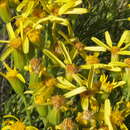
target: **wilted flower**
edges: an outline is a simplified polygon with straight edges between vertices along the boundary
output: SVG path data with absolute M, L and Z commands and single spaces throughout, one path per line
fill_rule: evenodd
M 74 130 L 75 126 L 73 121 L 69 118 L 65 118 L 62 123 L 56 126 L 56 130 Z

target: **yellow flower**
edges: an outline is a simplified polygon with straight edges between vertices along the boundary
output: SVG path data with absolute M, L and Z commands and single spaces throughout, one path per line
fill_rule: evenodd
M 2 130 L 39 130 L 35 127 L 31 126 L 27 126 L 21 121 L 16 117 L 12 115 L 7 115 L 3 117 L 6 118 L 14 118 L 12 120 L 4 121 L 2 126 Z
M 1 75 L 7 79 L 8 80 L 15 78 L 19 79 L 21 82 L 25 83 L 25 80 L 21 74 L 19 73 L 18 72 L 15 68 L 13 69 L 11 69 L 5 62 L 3 63 L 7 70 L 6 74 L 5 74 L 1 72 L 0 71 L 0 75 Z
M 115 67 L 110 64 L 108 64 L 100 63 L 100 61 L 98 57 L 99 55 L 99 53 L 93 53 L 95 54 L 86 56 L 85 62 L 86 60 L 86 64 L 80 66 L 81 69 L 92 69 L 90 68 L 94 67 L 94 69 L 101 69 L 101 68 L 111 71 L 118 72 L 122 70 L 118 67 Z M 97 72 L 99 71 L 97 70 L 96 70 Z
M 40 105 L 44 103 L 43 96 L 41 95 L 36 95 L 34 98 L 34 102 L 35 104 L 39 104 Z
M 112 111 L 110 100 L 108 99 L 105 100 L 104 109 L 104 119 L 105 123 L 109 128 L 110 130 L 114 130 L 114 127 L 115 129 L 118 125 L 121 129 L 129 130 L 128 129 L 123 122 L 126 116 L 124 112 L 125 112 L 125 109 L 121 110 L 118 110 L 121 108 L 119 108 L 115 105 L 114 109 Z
M 86 57 L 86 60 L 87 64 L 96 64 L 100 63 L 99 58 L 98 60 L 97 56 L 93 55 L 90 55 Z
M 38 43 L 40 42 L 40 38 L 41 34 L 40 30 L 33 30 L 29 32 L 28 34 L 29 40 L 33 43 L 34 43 L 36 44 L 34 45 L 38 45 L 35 43 Z
M 51 98 L 51 102 L 53 106 L 57 109 L 61 108 L 64 104 L 65 102 L 65 100 L 63 96 L 57 95 L 52 97 Z
M 113 80 L 112 82 L 108 81 L 106 80 L 108 80 L 108 76 L 107 76 L 103 74 L 104 75 L 101 75 L 100 79 L 101 85 L 100 89 L 104 91 L 109 93 L 114 89 L 120 86 L 122 86 L 127 82 L 123 81 L 120 81 L 116 82 Z
M 48 2 L 47 8 L 48 8 L 49 13 L 52 13 L 54 15 L 59 15 L 60 16 L 64 14 L 83 14 L 88 12 L 88 9 L 84 8 L 77 8 L 75 7 L 79 5 L 83 2 L 80 0 L 65 0 L 67 1 L 61 0 L 54 0 L 52 4 L 52 2 Z
M 90 111 L 86 110 L 87 111 L 79 112 L 78 113 L 76 119 L 76 121 L 83 125 L 88 125 L 90 122 L 93 127 L 97 125 L 94 123 L 96 123 L 93 118 L 94 118 L 94 113 Z
M 123 42 L 124 44 L 128 34 L 128 31 L 124 31 L 119 41 L 116 46 L 112 44 L 114 43 L 112 41 L 110 35 L 108 31 L 105 32 L 105 36 L 106 42 L 108 44 L 106 44 L 100 40 L 95 37 L 90 38 L 93 40 L 91 41 L 93 41 L 98 45 L 106 49 L 111 52 L 111 61 L 118 61 L 118 55 L 130 55 L 130 52 L 126 50 L 130 45 L 130 44 L 128 44 L 123 47 L 122 48 Z
M 24 69 L 30 72 L 30 73 L 34 73 L 37 74 L 40 78 L 41 75 L 46 73 L 46 68 L 42 65 L 41 60 L 41 59 L 36 58 L 32 58 L 29 63 L 29 65 L 24 67 Z
M 124 118 L 121 111 L 117 110 L 116 111 L 112 111 L 111 113 L 111 117 L 109 118 L 111 118 L 111 122 L 119 126 L 123 123 L 124 119 Z

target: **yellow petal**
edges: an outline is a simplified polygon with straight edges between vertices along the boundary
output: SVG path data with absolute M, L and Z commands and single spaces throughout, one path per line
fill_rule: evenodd
M 64 14 L 84 14 L 89 12 L 89 10 L 84 8 L 75 8 L 71 10 L 65 12 Z
M 24 83 L 26 82 L 22 75 L 18 73 L 17 76 L 18 79 Z
M 4 118 L 12 118 L 16 120 L 17 121 L 18 121 L 20 120 L 16 117 L 12 115 L 5 115 Z
M 118 54 L 123 55 L 130 55 L 130 51 L 119 51 Z
M 123 123 L 120 125 L 121 130 L 128 130 L 127 126 Z
M 94 66 L 94 69 L 106 68 L 109 67 L 108 65 L 104 64 L 88 64 L 84 65 L 81 65 L 80 68 L 83 69 L 91 69 L 91 66 Z
M 24 13 L 22 13 L 22 16 L 25 17 L 29 16 L 33 10 L 33 9 L 35 2 L 31 0 L 32 1 L 28 1 L 28 4 L 25 6 L 27 7 Z
M 130 43 L 129 43 L 127 43 L 124 47 L 119 50 L 122 51 L 126 49 L 130 46 Z M 129 38 L 129 42 L 130 42 L 130 40 Z
M 35 127 L 31 126 L 27 126 L 26 129 L 27 130 L 39 130 Z
M 52 53 L 48 50 L 46 48 L 45 50 L 44 48 L 43 53 L 49 57 L 53 62 L 59 64 L 61 67 L 66 68 L 65 64 L 60 60 Z
M 130 30 L 126 31 L 128 32 L 125 40 L 125 43 L 130 43 Z
M 24 0 L 18 5 L 16 10 L 19 12 L 23 9 L 23 6 L 24 8 L 27 4 L 29 0 Z
M 83 82 L 83 81 L 78 74 L 72 74 L 73 79 L 81 86 Z
M 105 100 L 104 109 L 104 120 L 106 124 L 109 128 L 109 130 L 113 130 L 113 129 L 110 118 L 111 114 L 111 107 L 110 100 L 108 99 Z
M 84 47 L 84 50 L 93 51 L 98 51 L 96 52 L 100 51 L 104 51 L 105 53 L 106 49 L 106 48 L 98 46 L 89 46 L 91 47 L 87 46 L 89 47 Z
M 23 43 L 23 51 L 26 55 L 29 51 L 29 41 L 28 37 L 26 37 Z
M 58 82 L 56 86 L 62 89 L 64 89 L 71 90 L 76 88 L 77 87 L 70 82 L 64 78 L 62 77 L 57 77 L 57 79 L 59 83 Z
M 58 43 L 62 50 L 63 54 L 65 58 L 65 60 L 67 63 L 68 64 L 72 64 L 72 61 L 68 52 L 63 42 L 61 41 L 58 42 Z
M 128 32 L 129 31 L 124 31 L 117 45 L 119 47 L 121 47 L 124 42 L 126 39 Z
M 111 50 L 110 47 L 109 47 L 100 40 L 95 37 L 93 37 L 90 39 L 96 43 L 96 44 L 109 50 L 110 51 Z
M 66 97 L 67 98 L 68 98 L 76 95 L 86 91 L 87 90 L 86 87 L 81 87 L 77 88 L 63 95 Z
M 89 106 L 89 99 L 86 95 L 86 97 L 82 97 L 81 100 L 81 105 L 83 110 L 87 110 Z
M 73 7 L 74 3 L 75 2 L 71 1 L 65 4 L 59 9 L 58 14 L 60 15 L 65 14 L 66 11 L 72 7 Z
M 122 86 L 127 83 L 124 81 L 120 81 L 117 83 L 118 84 L 113 87 L 115 88 L 121 86 Z
M 119 66 L 120 67 L 127 67 L 128 65 L 126 63 L 122 62 L 112 62 L 107 65 L 109 65 L 115 67 Z
M 91 89 L 93 84 L 94 72 L 94 67 L 92 66 L 89 72 L 88 79 L 88 88 L 90 88 Z
M 10 47 L 8 48 L 4 51 L 0 57 L 0 60 L 3 61 L 12 53 L 14 49 Z
M 8 72 L 13 70 L 4 62 L 3 63 Z
M 107 70 L 115 72 L 120 72 L 121 70 L 121 68 L 117 67 L 112 67 L 108 68 L 106 67 Z
M 110 35 L 108 31 L 105 32 L 106 43 L 107 43 L 109 47 L 112 47 L 112 41 Z

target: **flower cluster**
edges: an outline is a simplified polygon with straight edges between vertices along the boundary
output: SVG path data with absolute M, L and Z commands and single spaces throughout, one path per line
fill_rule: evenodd
M 43 124 L 45 129 L 60 130 L 74 130 L 78 129 L 87 130 L 114 130 L 119 129 L 124 130 L 128 129 L 124 122 L 126 117 L 130 114 L 130 58 L 126 58 L 125 56 L 130 56 L 130 43 L 129 38 L 130 32 L 129 30 L 125 30 L 117 43 L 113 42 L 108 31 L 105 32 L 105 38 L 106 42 L 92 36 L 91 40 L 96 44 L 96 46 L 86 45 L 75 36 L 73 29 L 73 25 L 77 19 L 70 17 L 79 14 L 91 13 L 91 2 L 88 1 L 89 8 L 82 8 L 82 0 L 22 0 L 21 2 L 18 0 L 0 0 L 0 17 L 6 25 L 6 27 L 8 34 L 8 40 L 0 40 L 0 43 L 5 43 L 6 48 L 1 55 L 0 60 L 8 71 L 5 73 L 0 71 L 0 75 L 7 79 L 13 89 L 22 100 L 24 104 L 24 110 L 26 114 L 23 122 L 11 115 L 7 115 L 4 117 L 13 118 L 17 121 L 12 120 L 4 121 L 2 126 L 2 130 L 32 130 L 43 129 L 38 126 L 36 128 L 32 126 L 32 114 L 37 113 L 39 119 Z M 14 15 L 10 10 L 10 3 L 15 5 Z M 115 101 L 113 101 L 115 95 L 121 91 L 121 96 Z M 13 69 L 7 65 L 7 59 L 11 60 Z M 103 56 L 106 53 L 111 54 L 108 58 Z M 29 126 L 25 125 L 29 123 Z

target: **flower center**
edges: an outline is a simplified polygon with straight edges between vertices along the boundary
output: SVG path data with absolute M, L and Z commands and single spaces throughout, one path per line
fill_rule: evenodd
M 98 58 L 96 56 L 90 55 L 91 56 L 87 56 L 86 59 L 87 64 L 98 64 L 100 62 Z
M 72 74 L 77 73 L 78 72 L 78 68 L 73 64 L 68 64 L 66 68 L 67 72 L 68 72 Z
M 126 58 L 124 61 L 124 63 L 128 64 L 129 66 L 130 64 L 130 58 Z
M 116 46 L 113 46 L 111 50 L 112 54 L 117 54 L 120 50 L 121 49 Z
M 20 47 L 22 44 L 21 38 L 16 38 L 18 39 L 15 39 L 10 42 L 10 46 L 16 49 Z

